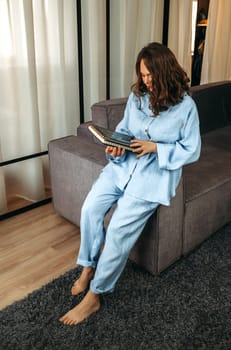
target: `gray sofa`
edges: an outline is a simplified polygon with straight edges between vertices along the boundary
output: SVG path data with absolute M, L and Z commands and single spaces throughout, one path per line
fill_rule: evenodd
M 198 107 L 202 140 L 202 151 L 199 161 L 184 167 L 182 179 L 178 187 L 176 195 L 172 200 L 170 206 L 161 205 L 148 221 L 140 238 L 131 252 L 129 258 L 146 269 L 153 274 L 158 274 L 169 266 L 179 258 L 188 254 L 218 229 L 231 220 L 231 80 L 191 87 L 191 94 Z M 83 123 L 77 129 L 77 136 L 69 136 L 51 141 L 48 145 L 53 202 L 55 211 L 71 222 L 79 226 L 81 207 L 85 197 L 106 162 L 104 148 L 89 132 L 87 128 L 89 123 Z M 92 121 L 96 124 L 113 130 L 122 117 L 127 98 L 109 100 L 97 103 L 92 106 Z M 113 207 L 104 221 L 106 226 L 113 211 Z

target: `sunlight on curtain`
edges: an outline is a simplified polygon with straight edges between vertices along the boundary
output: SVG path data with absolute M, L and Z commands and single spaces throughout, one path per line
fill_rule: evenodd
M 6 0 L 0 0 L 0 144 L 1 150 L 0 161 L 11 159 L 46 150 L 48 141 L 54 138 L 75 133 L 76 127 L 79 123 L 78 115 L 77 50 L 76 19 L 76 0 L 67 1 L 61 0 L 26 0 L 22 1 Z M 44 197 L 44 185 L 47 169 L 47 160 L 37 159 L 27 161 L 1 168 L 0 191 L 1 211 L 6 205 L 6 195 L 16 194 L 31 200 L 38 200 Z
M 84 91 L 84 117 L 85 121 L 91 120 L 91 105 L 94 103 L 105 99 L 106 93 L 106 0 L 86 0 L 82 2 L 82 31 L 83 53 L 83 69 Z
M 202 67 L 201 80 L 201 84 L 206 83 L 219 81 L 226 80 L 231 80 L 231 35 L 230 37 L 231 29 L 231 0 L 224 0 L 220 1 L 214 0 L 210 0 L 209 10 L 208 17 L 208 24 L 206 32 L 204 52 Z
M 134 81 L 135 77 L 135 61 L 138 51 L 146 44 L 150 41 L 162 41 L 163 9 L 164 2 L 161 0 L 111 0 L 110 3 L 110 72 L 110 82 L 111 98 L 126 96 L 129 94 L 131 85 Z M 106 99 L 106 0 L 86 0 L 82 2 L 82 20 L 83 42 L 83 65 L 84 87 L 84 99 L 85 121 L 91 120 L 91 105 L 96 102 Z
M 192 0 L 170 0 L 170 14 L 169 21 L 168 42 L 168 46 L 173 52 L 181 65 L 187 73 L 191 80 L 191 70 L 192 58 L 191 54 L 192 40 Z
M 110 48 L 111 52 L 111 64 L 110 68 L 111 72 L 111 98 L 128 96 L 131 86 L 134 82 L 135 78 L 135 62 L 138 53 L 142 47 L 152 41 L 162 42 L 163 16 L 163 12 L 164 0 L 144 0 L 111 0 L 111 14 L 110 18 L 111 22 L 111 44 Z

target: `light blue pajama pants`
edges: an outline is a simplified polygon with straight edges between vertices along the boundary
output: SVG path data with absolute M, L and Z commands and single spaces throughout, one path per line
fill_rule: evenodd
M 118 279 L 120 276 L 126 264 L 130 252 L 136 241 L 140 235 L 149 217 L 156 209 L 159 204 L 150 202 L 136 198 L 126 193 L 126 190 L 122 191 L 114 184 L 113 179 L 105 176 L 102 172 L 100 176 L 94 184 L 91 190 L 86 198 L 82 208 L 80 225 L 81 235 L 81 240 L 79 253 L 77 263 L 84 267 L 92 267 L 96 268 L 95 274 L 90 286 L 90 290 L 97 294 L 108 292 L 112 292 Z M 104 227 L 104 217 L 111 207 L 117 200 L 117 205 L 108 226 L 106 234 Z M 100 252 L 103 242 L 104 246 L 101 255 Z

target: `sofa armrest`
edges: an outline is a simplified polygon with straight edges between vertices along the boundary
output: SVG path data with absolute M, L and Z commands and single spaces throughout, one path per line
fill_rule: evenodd
M 88 130 L 88 126 L 92 123 L 91 121 L 80 124 L 77 128 L 77 136 L 82 138 L 86 141 L 88 142 L 95 143 L 104 147 L 104 145 Z
M 55 211 L 71 222 L 79 226 L 81 209 L 83 202 L 93 183 L 96 179 L 103 167 L 107 162 L 105 155 L 104 148 L 89 141 L 79 136 L 69 136 L 62 138 L 50 141 L 48 145 L 49 155 L 49 162 L 51 182 L 52 192 L 52 200 Z

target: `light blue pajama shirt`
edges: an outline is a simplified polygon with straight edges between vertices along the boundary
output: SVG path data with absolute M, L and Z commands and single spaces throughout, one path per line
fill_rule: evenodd
M 160 112 L 158 116 L 154 117 L 149 105 L 149 94 L 144 95 L 141 100 L 133 93 L 131 93 L 128 100 L 123 119 L 117 126 L 116 131 L 125 133 L 132 136 L 137 139 L 152 141 L 157 142 L 157 154 L 150 153 L 137 159 L 135 153 L 130 152 L 126 152 L 124 156 L 115 158 L 108 157 L 110 161 L 103 171 L 109 175 L 114 177 L 116 185 L 121 189 L 126 188 L 126 192 L 138 198 L 153 202 L 157 202 L 169 206 L 171 198 L 175 196 L 176 189 L 181 177 L 182 171 L 182 166 L 195 161 L 199 158 L 201 146 L 198 112 L 194 101 L 189 95 L 185 94 L 182 102 L 174 106 L 169 107 L 166 111 Z
M 157 143 L 157 154 L 151 153 L 138 158 L 136 153 L 128 151 L 121 157 L 112 157 L 107 155 L 109 162 L 103 169 L 99 177 L 86 198 L 81 211 L 81 243 L 77 261 L 78 265 L 97 267 L 93 279 L 90 284 L 90 290 L 97 294 L 112 291 L 125 266 L 130 251 L 138 238 L 151 214 L 155 211 L 159 204 L 169 205 L 171 199 L 175 194 L 177 186 L 180 180 L 183 165 L 198 160 L 201 144 L 199 126 L 199 120 L 196 106 L 191 97 L 185 94 L 183 101 L 154 117 L 149 107 L 149 94 L 144 95 L 140 100 L 131 92 L 126 106 L 123 119 L 117 126 L 116 131 L 128 134 L 137 139 L 153 141 Z M 109 224 L 106 236 L 104 228 L 104 217 L 114 202 L 118 202 Z M 104 241 L 104 249 L 100 255 L 100 250 Z

